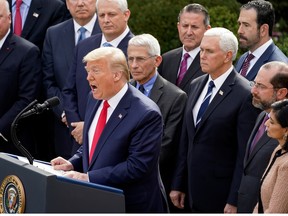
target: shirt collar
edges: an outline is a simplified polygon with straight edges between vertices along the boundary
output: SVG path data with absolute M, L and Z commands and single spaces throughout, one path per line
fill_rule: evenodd
M 94 27 L 94 25 L 95 23 L 97 18 L 96 14 L 94 14 L 94 15 L 90 21 L 85 25 L 82 27 L 85 27 L 86 31 L 87 30 L 91 35 Z M 74 31 L 77 32 L 78 32 L 79 28 L 83 26 L 80 26 L 73 18 L 74 27 Z
M 118 47 L 119 43 L 124 39 L 129 32 L 130 30 L 128 26 L 127 26 L 125 30 L 121 35 L 114 39 L 114 40 L 108 42 L 114 47 Z M 102 36 L 101 46 L 103 46 L 104 43 L 108 41 L 106 39 L 103 33 Z

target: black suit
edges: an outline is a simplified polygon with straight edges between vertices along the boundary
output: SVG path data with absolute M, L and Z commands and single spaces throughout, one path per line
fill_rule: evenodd
M 243 162 L 247 141 L 254 125 L 257 116 L 259 112 L 251 103 L 251 96 L 249 82 L 238 74 L 234 69 L 228 76 L 210 103 L 199 124 L 196 129 L 194 123 L 193 113 L 192 111 L 208 79 L 208 75 L 202 76 L 192 81 L 190 92 L 188 99 L 184 116 L 181 136 L 179 153 L 172 188 L 174 190 L 185 192 L 186 187 L 188 186 L 188 192 L 187 196 L 191 208 L 196 212 L 209 213 L 223 213 L 226 202 L 237 207 L 237 198 L 241 177 L 243 170 Z
M 260 183 L 260 180 L 269 162 L 272 153 L 278 144 L 277 140 L 268 137 L 266 131 L 257 143 L 250 154 L 249 153 L 251 144 L 260 125 L 266 113 L 262 112 L 258 117 L 254 128 L 248 141 L 247 148 L 244 160 L 244 169 L 242 178 L 239 190 L 238 201 L 238 206 L 237 211 L 240 213 L 252 213 L 256 204 L 258 200 L 258 195 Z
M 163 54 L 163 59 L 158 69 L 160 75 L 161 75 L 167 80 L 176 85 L 176 82 L 181 61 L 183 48 L 181 47 L 176 49 L 175 49 Z M 191 81 L 196 78 L 204 74 L 201 69 L 200 64 L 200 54 L 198 53 L 192 63 L 188 69 L 179 86 L 180 88 L 188 94 L 190 86 Z
M 66 7 L 64 3 L 60 0 L 32 0 L 22 31 L 21 37 L 26 39 L 38 46 L 40 50 L 42 50 L 44 38 L 45 38 L 46 31 L 49 27 L 61 22 L 64 21 L 66 14 Z M 12 10 L 12 0 L 8 0 L 10 7 L 11 12 Z M 11 29 L 13 30 L 13 26 Z
M 35 45 L 24 39 L 10 33 L 6 39 L 0 51 L 0 84 L 1 88 L 0 95 L 0 132 L 7 138 L 9 142 L 4 142 L 0 137 L 0 151 L 11 152 L 9 153 L 20 154 L 13 146 L 10 136 L 10 132 L 11 124 L 20 111 L 24 109 L 30 103 L 36 98 L 40 88 L 41 66 L 40 51 Z M 33 133 L 30 122 L 31 118 L 19 120 L 17 132 L 18 138 L 23 145 L 35 156 L 34 148 L 35 146 L 31 137 Z

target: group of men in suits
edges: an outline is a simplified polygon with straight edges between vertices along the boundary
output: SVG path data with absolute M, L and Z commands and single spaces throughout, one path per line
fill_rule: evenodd
M 19 64 L 10 83 L 10 75 L 3 79 L 3 86 L 15 84 L 14 92 L 3 91 L 3 96 L 12 95 L 0 115 L 0 133 L 9 138 L 9 127 L 14 117 L 38 95 L 41 86 L 41 75 L 40 54 L 42 50 L 43 74 L 43 83 L 46 98 L 58 95 L 62 104 L 53 110 L 54 120 L 53 130 L 56 154 L 64 157 L 51 160 L 56 169 L 75 170 L 66 174 L 69 177 L 122 188 L 126 196 L 126 207 L 128 212 L 167 212 L 166 203 L 170 193 L 170 210 L 175 206 L 180 209 L 189 207 L 189 211 L 219 213 L 251 212 L 252 205 L 257 199 L 255 191 L 274 145 L 273 140 L 267 140 L 264 135 L 251 153 L 249 149 L 265 113 L 260 115 L 253 127 L 260 108 L 267 112 L 272 101 L 287 97 L 280 89 L 287 88 L 277 77 L 280 72 L 280 63 L 264 64 L 275 60 L 287 63 L 287 58 L 276 46 L 271 39 L 274 20 L 274 11 L 270 2 L 259 0 L 254 0 L 242 6 L 238 20 L 239 26 L 238 30 L 240 47 L 250 49 L 237 62 L 234 69 L 232 64 L 236 57 L 238 45 L 237 39 L 230 30 L 222 28 L 211 28 L 207 9 L 199 4 L 189 4 L 180 11 L 177 26 L 180 40 L 184 46 L 160 55 L 159 41 L 150 34 L 134 36 L 128 26 L 130 14 L 126 0 L 116 0 L 66 1 L 68 9 L 72 18 L 63 22 L 65 14 L 65 5 L 59 0 L 48 1 L 38 0 L 23 0 L 22 13 L 28 16 L 23 18 L 21 36 L 35 43 L 38 47 L 13 34 L 16 0 L 8 0 L 9 5 L 4 0 L 0 0 L 0 12 L 6 16 L 5 35 L 0 35 L 0 52 L 1 70 L 5 74 L 6 68 L 12 68 L 11 63 L 15 65 L 14 58 Z M 105 100 L 109 102 L 107 126 L 100 138 L 95 152 L 91 151 L 93 136 Z M 259 91 L 264 89 L 273 93 L 266 107 L 258 107 L 259 103 L 263 105 L 267 98 L 260 102 L 261 98 Z M 120 61 L 118 67 L 113 63 L 116 55 L 123 59 L 116 47 L 122 51 L 128 62 Z M 129 80 L 128 65 L 133 79 L 130 83 L 144 94 L 139 93 L 129 84 L 124 84 Z M 179 74 L 185 58 L 186 70 L 179 82 Z M 253 54 L 253 58 L 248 65 L 244 62 L 249 54 Z M 158 169 L 158 156 L 161 175 L 166 191 L 166 197 Z M 240 75 L 245 64 L 248 69 L 244 75 Z M 251 89 L 248 80 L 255 80 Z M 256 186 L 248 191 L 250 183 Z M 21 85 L 16 82 L 21 76 Z M 198 118 L 203 109 L 205 114 Z M 30 127 L 23 127 L 23 133 Z M 9 16 L 9 6 L 13 12 Z M 107 80 L 103 77 L 104 68 Z M 35 29 L 34 24 L 42 26 Z M 14 57 L 12 62 L 6 59 Z M 253 107 L 250 89 L 253 96 Z

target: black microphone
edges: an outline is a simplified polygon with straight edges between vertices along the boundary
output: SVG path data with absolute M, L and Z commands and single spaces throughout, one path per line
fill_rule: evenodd
M 33 106 L 33 108 L 26 112 L 21 115 L 21 118 L 25 118 L 31 115 L 36 114 L 41 114 L 43 111 L 48 110 L 55 106 L 59 105 L 60 101 L 58 97 L 54 96 L 56 97 L 51 97 L 53 98 L 48 99 L 42 104 L 37 103 L 37 104 Z

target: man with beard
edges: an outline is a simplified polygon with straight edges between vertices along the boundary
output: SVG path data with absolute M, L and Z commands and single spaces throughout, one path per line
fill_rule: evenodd
M 275 61 L 279 61 L 283 62 L 288 63 L 288 59 L 278 47 L 273 43 L 272 36 L 273 28 L 275 20 L 275 15 L 274 10 L 272 5 L 269 1 L 259 0 L 254 0 L 243 5 L 240 9 L 240 14 L 238 20 L 238 26 L 239 46 L 244 49 L 248 49 L 248 51 L 241 56 L 235 66 L 235 67 L 238 72 L 249 80 L 254 80 L 260 67 L 264 64 L 268 62 Z
M 254 81 L 250 81 L 252 87 L 251 91 L 253 98 L 252 103 L 256 108 L 260 108 L 263 112 L 259 114 L 254 128 L 247 143 L 246 152 L 244 160 L 244 168 L 238 196 L 238 213 L 252 213 L 257 202 L 260 180 L 268 164 L 270 157 L 278 142 L 275 140 L 267 136 L 264 124 L 268 118 L 268 114 L 271 108 L 271 103 L 288 98 L 288 65 L 285 63 L 277 61 L 273 61 L 265 64 L 261 67 Z M 263 129 L 261 133 L 261 128 Z

